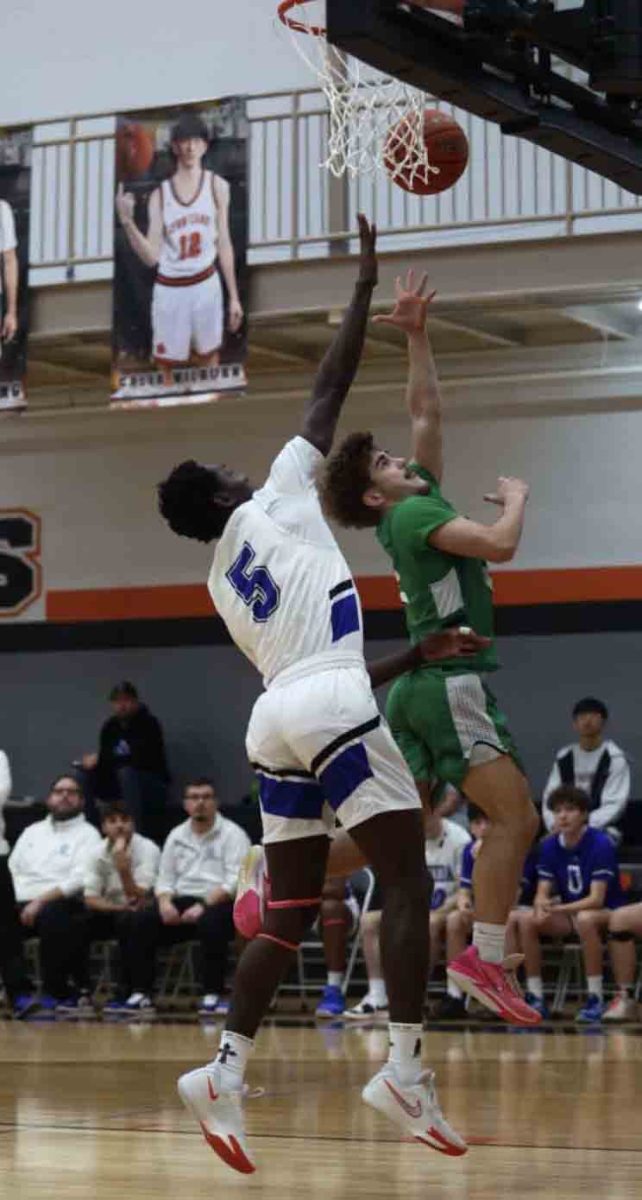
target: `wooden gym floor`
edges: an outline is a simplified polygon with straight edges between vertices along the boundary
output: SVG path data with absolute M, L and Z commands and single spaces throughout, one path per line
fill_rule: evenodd
M 0 1022 L 0 1197 L 4 1200 L 200 1200 L 247 1195 L 276 1198 L 401 1197 L 411 1200 L 537 1200 L 553 1196 L 561 1200 L 624 1200 L 642 1193 L 642 1042 L 638 1028 L 582 1032 L 554 1028 L 546 1032 L 510 1032 L 502 1028 L 431 1030 L 425 1037 L 425 1061 L 436 1067 L 442 1107 L 455 1126 L 472 1143 L 468 1156 L 451 1160 L 418 1145 L 399 1141 L 393 1128 L 362 1104 L 358 1090 L 386 1055 L 386 1028 L 326 1027 L 297 1019 L 261 1029 L 248 1081 L 265 1092 L 247 1102 L 247 1126 L 258 1162 L 258 1173 L 249 1179 L 229 1171 L 213 1155 L 175 1096 L 175 1078 L 182 1070 L 212 1058 L 220 1026 L 173 1024 L 110 1025 L 90 1023 L 25 1024 Z

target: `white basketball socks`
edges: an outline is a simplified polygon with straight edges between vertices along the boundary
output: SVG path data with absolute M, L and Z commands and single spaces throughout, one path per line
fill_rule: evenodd
M 221 1039 L 218 1051 L 212 1065 L 219 1067 L 222 1086 L 229 1090 L 241 1090 L 248 1059 L 254 1044 L 253 1040 L 235 1032 L 229 1032 L 224 1030 L 221 1035 Z
M 473 928 L 473 945 L 477 948 L 481 960 L 489 963 L 501 965 L 505 957 L 505 947 L 506 925 L 491 924 L 475 921 Z
M 393 1066 L 398 1079 L 403 1085 L 410 1085 L 418 1082 L 422 1069 L 421 1052 L 422 1024 L 389 1023 L 389 1025 L 390 1046 L 388 1062 Z

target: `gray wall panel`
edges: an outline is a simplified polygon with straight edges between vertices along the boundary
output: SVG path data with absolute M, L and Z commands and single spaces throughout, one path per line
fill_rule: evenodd
M 15 794 L 42 794 L 49 777 L 85 750 L 94 749 L 100 724 L 109 711 L 105 698 L 113 682 L 124 677 L 132 679 L 164 726 L 176 789 L 190 773 L 211 772 L 215 776 L 223 801 L 233 803 L 246 791 L 251 778 L 244 755 L 244 730 L 253 701 L 260 689 L 258 676 L 236 651 L 226 646 L 8 654 L 0 655 L 0 745 L 11 756 Z M 569 712 L 575 698 L 590 692 L 604 698 L 611 710 L 610 733 L 633 757 L 634 795 L 639 791 L 637 765 L 642 755 L 642 736 L 638 663 L 642 655 L 642 634 L 615 633 L 603 634 L 504 638 L 500 647 L 504 668 L 491 683 L 507 713 L 535 789 L 540 790 L 555 749 L 570 738 Z M 367 649 L 371 657 L 393 652 L 402 643 L 375 641 Z

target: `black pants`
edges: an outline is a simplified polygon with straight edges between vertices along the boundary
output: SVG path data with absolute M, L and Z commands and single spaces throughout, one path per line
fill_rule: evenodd
M 79 991 L 89 989 L 88 953 L 89 945 L 87 937 L 89 920 L 83 901 L 75 897 L 64 897 L 47 902 L 40 911 L 33 927 L 23 927 L 23 936 L 37 935 L 40 940 L 40 960 L 43 991 L 57 999 L 63 999 Z M 26 907 L 23 902 L 18 908 Z
M 13 883 L 6 856 L 0 856 L 0 975 L 10 1002 L 13 1004 L 18 995 L 31 994 L 34 990 L 33 983 L 28 974 L 23 952 L 23 929 L 18 918 Z
M 233 906 L 232 900 L 207 907 L 197 923 L 173 926 L 163 925 L 156 902 L 151 908 L 134 913 L 129 940 L 130 959 L 128 969 L 132 982 L 132 990 L 150 994 L 154 987 L 156 954 L 159 947 L 194 940 L 199 941 L 200 949 L 198 969 L 204 994 L 223 991 L 230 942 L 234 939 Z M 172 902 L 181 913 L 199 901 L 193 897 L 175 896 Z
M 127 999 L 136 988 L 131 978 L 130 963 L 135 960 L 136 948 L 131 946 L 132 934 L 135 927 L 136 912 L 129 911 L 106 913 L 91 912 L 89 916 L 88 939 L 90 944 L 95 941 L 106 941 L 117 940 L 119 948 L 119 956 L 116 985 L 116 997 L 121 1000 Z

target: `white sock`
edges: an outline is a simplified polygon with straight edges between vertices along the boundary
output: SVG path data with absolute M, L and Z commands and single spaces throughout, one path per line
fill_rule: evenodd
M 538 998 L 543 1000 L 543 982 L 542 977 L 529 977 L 527 979 L 527 991 Z
M 603 1001 L 603 978 L 601 974 L 597 976 L 587 977 L 588 992 L 590 995 L 594 995 L 598 997 L 600 1001 Z
M 385 983 L 382 978 L 373 978 L 369 980 L 368 989 L 368 996 L 375 1006 L 382 1007 L 387 1007 L 388 1003 L 387 993 Z
M 463 999 L 463 993 L 459 986 L 449 980 L 447 984 L 447 993 L 451 998 L 456 999 Z
M 327 981 L 329 986 L 341 988 L 343 981 L 343 972 L 339 971 L 328 971 Z
M 506 925 L 492 924 L 475 921 L 473 928 L 473 944 L 477 949 L 482 961 L 494 964 L 501 964 L 505 957 L 505 943 Z
M 417 1082 L 422 1071 L 421 1050 L 422 1024 L 391 1023 L 389 1025 L 390 1047 L 388 1062 L 394 1066 L 395 1072 L 400 1082 L 406 1086 Z
M 221 1035 L 221 1039 L 218 1051 L 213 1063 L 220 1069 L 222 1083 L 230 1089 L 237 1090 L 241 1087 L 248 1059 L 254 1044 L 253 1040 L 235 1032 L 229 1032 L 224 1030 Z

